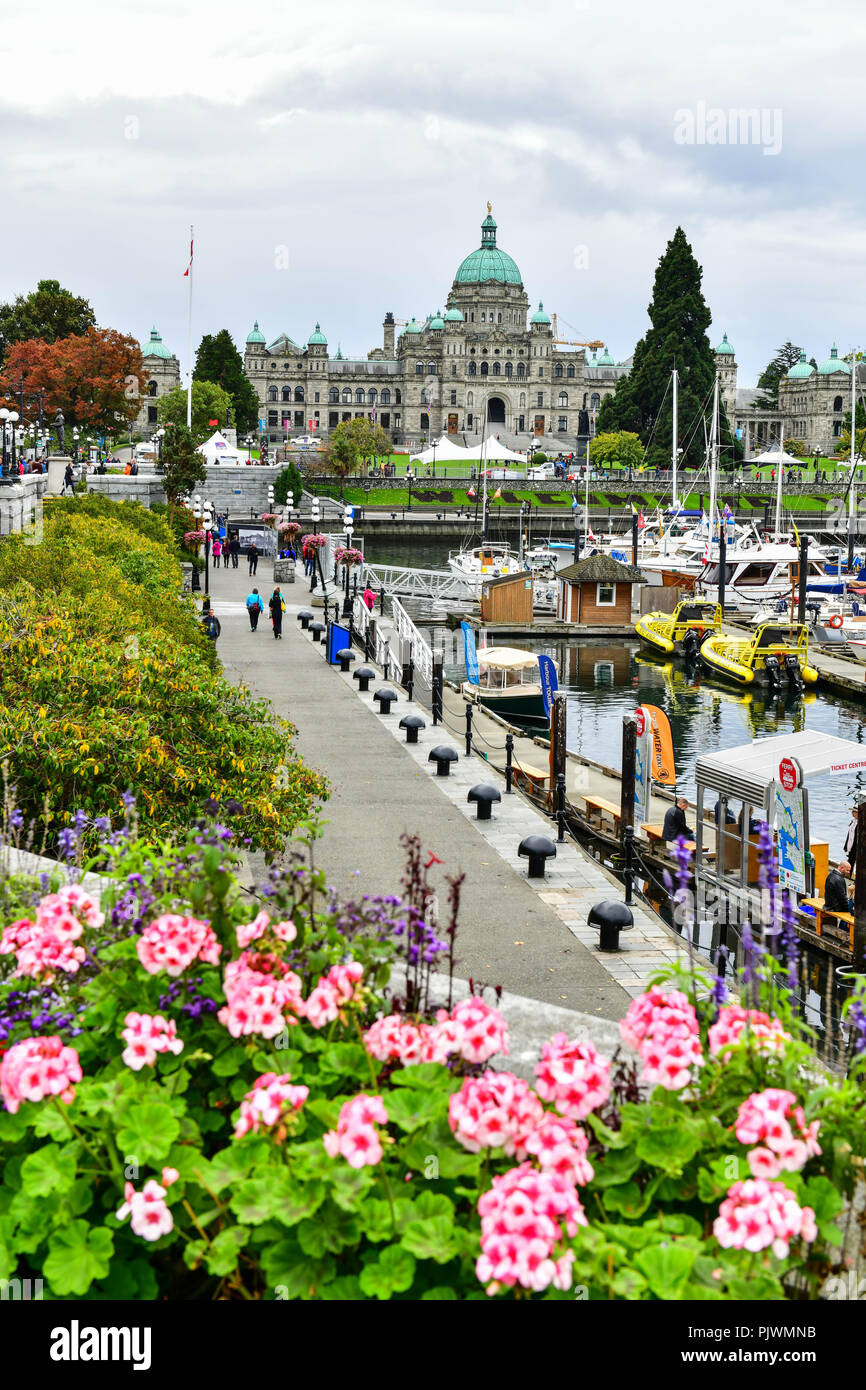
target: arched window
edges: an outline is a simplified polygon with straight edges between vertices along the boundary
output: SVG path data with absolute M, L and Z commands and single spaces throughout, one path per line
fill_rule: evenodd
M 304 388 L 299 386 L 294 389 L 294 398 L 295 402 L 302 403 L 304 402 Z
M 474 361 L 470 361 L 469 366 L 469 376 L 474 378 L 477 374 L 477 363 Z
M 497 318 L 497 322 L 501 324 L 502 322 L 502 314 L 498 312 Z
M 474 394 L 471 390 L 467 394 L 467 407 L 474 407 Z
M 381 405 L 390 404 L 391 398 L 391 393 L 388 387 L 382 389 L 381 394 Z
M 489 373 L 489 365 L 486 361 L 481 363 L 481 375 L 486 377 Z
M 601 399 L 599 393 L 592 393 L 590 400 L 590 409 L 597 409 L 600 407 Z
M 368 391 L 368 404 L 371 406 L 375 405 L 377 400 L 377 390 L 374 388 L 370 388 Z
M 498 361 L 493 364 L 493 375 L 498 376 L 501 372 L 501 365 Z
M 365 393 L 364 388 L 360 387 L 356 389 L 356 403 L 362 405 L 365 403 Z
M 402 394 L 401 389 L 395 388 L 395 404 L 401 404 L 402 400 Z
M 158 388 L 156 381 L 150 381 L 148 387 L 148 397 L 156 397 Z
M 510 362 L 506 362 L 505 367 L 505 374 L 506 378 L 511 378 L 513 373 L 513 364 Z
M 271 402 L 276 402 L 278 399 L 278 390 L 276 386 L 270 386 L 268 389 L 268 400 Z
M 415 367 L 415 372 L 417 376 L 423 376 L 425 368 L 423 362 L 416 362 Z
M 838 396 L 834 398 L 833 408 L 834 412 L 840 412 L 843 408 L 843 400 L 842 396 Z
M 329 403 L 334 404 L 339 403 L 339 389 L 335 387 L 329 388 Z
M 437 371 L 437 366 L 435 362 L 430 362 L 427 367 L 427 375 L 436 375 Z
M 486 313 L 485 311 L 481 311 L 481 321 L 482 323 L 486 322 Z
M 564 391 L 560 391 L 558 398 L 558 404 L 560 408 L 564 408 L 568 406 L 568 394 Z
M 522 363 L 518 363 L 517 370 L 517 374 L 518 378 L 524 378 L 526 370 L 525 364 L 521 362 Z
M 554 374 L 555 378 L 561 378 L 563 375 L 563 367 L 562 363 L 556 363 L 554 370 Z
M 430 427 L 429 422 L 429 414 L 425 412 L 421 412 L 420 417 L 420 429 L 423 431 L 428 432 Z
M 526 404 L 526 396 L 524 392 L 521 392 L 519 398 L 519 408 L 525 408 Z
M 575 378 L 575 368 L 573 364 L 569 364 L 567 368 L 567 377 L 571 379 Z
M 284 386 L 281 391 L 281 398 L 283 402 L 288 402 L 292 400 L 291 388 L 287 386 Z
M 342 402 L 345 404 L 351 404 L 352 398 L 352 392 L 350 388 L 347 387 L 342 390 Z

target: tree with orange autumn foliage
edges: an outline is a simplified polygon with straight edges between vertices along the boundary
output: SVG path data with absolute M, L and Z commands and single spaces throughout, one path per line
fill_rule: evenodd
M 131 422 L 137 415 L 147 379 L 139 344 L 133 337 L 114 330 L 89 327 L 85 333 L 49 342 L 39 339 L 30 339 L 9 345 L 0 379 L 0 394 L 7 404 L 19 406 L 22 392 L 27 416 L 27 400 L 42 390 L 45 415 L 62 410 L 67 425 L 89 426 L 104 431 L 110 431 Z

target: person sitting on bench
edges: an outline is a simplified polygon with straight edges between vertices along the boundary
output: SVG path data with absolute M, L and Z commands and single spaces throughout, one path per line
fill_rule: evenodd
M 829 914 L 836 912 L 849 913 L 853 912 L 854 906 L 853 894 L 849 891 L 851 887 L 850 866 L 844 859 L 838 865 L 836 869 L 831 869 L 826 878 L 824 889 L 824 911 Z
M 694 840 L 694 832 L 687 826 L 685 812 L 688 806 L 687 799 L 681 796 L 671 808 L 666 812 L 663 826 L 662 837 L 665 843 L 675 842 L 678 837 L 682 836 L 689 840 Z

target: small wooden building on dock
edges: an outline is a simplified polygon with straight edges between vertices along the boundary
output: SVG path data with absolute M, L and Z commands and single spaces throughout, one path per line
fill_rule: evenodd
M 524 571 L 519 573 L 483 580 L 480 599 L 481 621 L 486 623 L 510 622 L 533 623 L 533 579 L 530 572 Z
M 561 621 L 602 628 L 627 625 L 631 622 L 632 604 L 632 585 L 644 583 L 644 575 L 638 570 L 600 553 L 587 557 L 561 570 L 558 575 L 557 617 Z

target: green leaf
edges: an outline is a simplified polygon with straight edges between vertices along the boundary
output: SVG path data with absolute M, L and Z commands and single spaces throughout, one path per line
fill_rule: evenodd
M 593 1181 L 593 1187 L 603 1188 L 626 1183 L 640 1166 L 641 1159 L 634 1148 L 612 1150 L 604 1155 L 600 1160 L 594 1160 L 595 1175 Z
M 455 1089 L 455 1080 L 445 1065 L 437 1063 L 423 1063 L 414 1066 L 394 1071 L 390 1078 L 391 1085 L 405 1087 L 427 1092 L 433 1087 L 438 1087 L 447 1093 Z
M 361 1288 L 366 1295 L 382 1300 L 390 1299 L 392 1293 L 406 1291 L 411 1287 L 414 1277 L 416 1265 L 414 1257 L 400 1246 L 391 1245 L 385 1248 L 377 1259 L 366 1264 L 360 1275 Z
M 678 1174 L 701 1148 L 701 1138 L 696 1129 L 691 1129 L 682 1124 L 672 1124 L 663 1128 L 654 1128 L 641 1135 L 637 1142 L 636 1151 L 642 1161 L 654 1167 L 663 1168 L 666 1172 Z
M 211 1065 L 211 1070 L 214 1075 L 220 1077 L 227 1077 L 236 1075 L 245 1064 L 247 1059 L 244 1051 L 237 1047 L 230 1047 L 223 1053 L 216 1057 Z
M 45 1195 L 53 1191 L 66 1192 L 73 1187 L 80 1148 L 79 1144 L 68 1144 L 62 1147 L 55 1144 L 47 1144 L 28 1154 L 23 1162 L 21 1172 L 22 1190 L 30 1195 L 38 1196 Z
M 411 1221 L 406 1227 L 401 1238 L 403 1247 L 419 1259 L 431 1259 L 441 1264 L 453 1258 L 458 1252 L 453 1236 L 453 1221 L 445 1216 L 437 1216 L 424 1220 Z
M 344 1247 L 359 1244 L 361 1229 L 357 1218 L 331 1204 L 327 1204 L 318 1211 L 314 1220 L 303 1220 L 297 1228 L 298 1243 L 305 1254 L 319 1258 L 326 1253 L 337 1253 Z
M 458 1295 L 454 1289 L 448 1286 L 436 1286 L 425 1291 L 421 1296 L 421 1301 L 458 1301 Z
M 230 1274 L 237 1264 L 239 1253 L 246 1243 L 250 1230 L 242 1226 L 234 1226 L 220 1231 L 204 1251 L 204 1261 L 210 1274 L 221 1277 Z
M 324 1301 L 363 1301 L 364 1297 L 359 1278 L 354 1276 L 341 1276 L 322 1286 L 319 1291 L 318 1297 Z
M 161 1101 L 148 1101 L 127 1107 L 123 1123 L 117 1134 L 117 1142 L 123 1154 L 132 1155 L 140 1165 L 155 1164 L 163 1161 L 180 1132 L 180 1125 L 169 1105 Z
M 353 1169 L 342 1160 L 329 1160 L 332 1169 L 328 1172 L 327 1178 L 332 1190 L 332 1196 L 337 1205 L 348 1212 L 359 1209 L 362 1198 L 376 1184 L 376 1177 L 370 1168 Z
M 337 1267 L 332 1257 L 328 1256 L 320 1260 L 304 1257 L 296 1240 L 291 1237 L 267 1248 L 262 1254 L 263 1269 L 270 1289 L 276 1299 L 311 1299 L 319 1296 L 319 1291 L 327 1286 L 332 1279 Z
M 32 1116 L 33 1106 L 24 1105 L 15 1115 L 5 1110 L 0 1111 L 0 1141 L 11 1144 L 16 1142 L 23 1137 L 27 1130 Z M 32 1113 L 28 1115 L 28 1111 Z
M 672 1243 L 652 1246 L 639 1251 L 634 1258 L 634 1264 L 646 1277 L 651 1290 L 661 1300 L 677 1300 L 682 1298 L 696 1257 L 696 1250 Z
M 386 1100 L 386 1109 L 390 1121 L 407 1132 L 412 1132 L 441 1117 L 447 1107 L 447 1100 L 444 1094 L 440 1092 L 419 1091 L 405 1088 L 389 1094 Z
M 248 1135 L 216 1153 L 209 1161 L 203 1159 L 202 1168 L 206 1165 L 207 1171 L 204 1175 L 209 1186 L 217 1193 L 230 1184 L 236 1183 L 249 1175 L 255 1167 L 267 1161 L 271 1153 L 271 1146 L 266 1139 Z M 180 1164 L 174 1164 L 181 1170 Z
M 96 1300 L 117 1301 L 152 1301 L 158 1297 L 159 1289 L 155 1273 L 147 1259 L 123 1259 L 117 1258 L 112 1260 L 108 1276 L 97 1285 L 93 1285 L 89 1292 L 89 1298 Z
M 827 1177 L 819 1175 L 804 1182 L 799 1198 L 801 1205 L 811 1206 L 815 1213 L 816 1222 L 820 1235 L 831 1244 L 841 1244 L 844 1239 L 843 1233 L 836 1224 L 834 1219 L 843 1208 L 843 1197 Z
M 107 1275 L 113 1251 L 113 1235 L 105 1227 L 94 1227 L 84 1220 L 75 1220 L 69 1225 L 54 1232 L 49 1239 L 48 1253 L 43 1265 L 43 1272 L 53 1291 L 60 1296 L 85 1294 L 94 1280 L 101 1280 Z
M 275 1201 L 277 1193 L 274 1181 L 267 1178 L 250 1178 L 240 1183 L 230 1202 L 231 1209 L 238 1217 L 241 1222 L 255 1225 L 276 1216 Z

